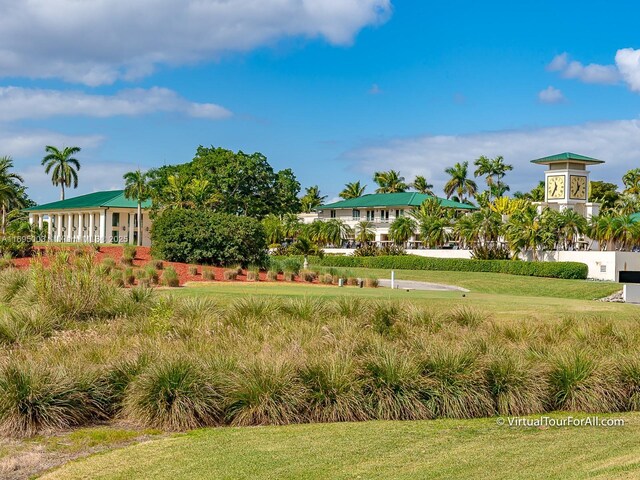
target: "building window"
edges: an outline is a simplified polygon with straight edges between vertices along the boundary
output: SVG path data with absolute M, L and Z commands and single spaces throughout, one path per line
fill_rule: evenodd
M 353 208 L 352 215 L 353 220 L 360 220 L 360 211 Z
M 366 213 L 366 217 L 367 221 L 373 222 L 375 218 L 375 211 L 373 210 L 367 210 Z
M 380 213 L 380 218 L 381 222 L 388 222 L 389 220 L 389 211 L 387 210 L 381 210 Z
M 403 216 L 404 212 L 403 210 L 397 209 L 396 209 L 395 213 L 395 217 L 397 218 Z
M 336 218 L 336 212 L 335 210 L 331 210 L 330 213 L 330 218 Z
M 118 227 L 120 222 L 120 215 L 118 212 L 114 212 L 112 215 L 112 227 Z

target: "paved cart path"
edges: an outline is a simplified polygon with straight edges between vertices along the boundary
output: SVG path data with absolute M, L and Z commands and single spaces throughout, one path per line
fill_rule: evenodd
M 449 285 L 426 282 L 406 280 L 395 280 L 395 287 L 401 289 L 406 289 L 430 291 L 452 291 L 469 292 L 469 290 L 461 287 Z M 379 279 L 380 286 L 385 287 L 391 287 L 391 279 Z

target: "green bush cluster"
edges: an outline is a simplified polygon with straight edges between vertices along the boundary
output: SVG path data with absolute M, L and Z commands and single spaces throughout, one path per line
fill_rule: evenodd
M 252 218 L 212 212 L 208 210 L 182 209 L 167 209 L 154 220 L 151 234 L 153 242 L 152 251 L 154 255 L 168 261 L 224 266 L 239 264 L 246 266 L 250 264 L 265 265 L 267 258 L 267 244 L 264 230 L 260 222 Z
M 487 272 L 517 275 L 569 279 L 586 279 L 588 274 L 588 268 L 586 264 L 575 262 L 530 262 L 510 260 L 447 259 L 441 258 L 423 257 L 415 255 L 402 255 L 400 256 L 382 256 L 368 257 L 338 256 L 310 257 L 309 262 L 315 266 L 327 266 L 345 268 L 355 268 L 359 267 L 383 269 L 433 270 L 446 271 L 479 272 Z
M 28 257 L 33 254 L 33 240 L 28 236 L 20 237 L 22 236 L 15 236 L 7 235 L 5 236 L 0 236 L 0 256 L 3 256 L 13 258 L 19 258 Z

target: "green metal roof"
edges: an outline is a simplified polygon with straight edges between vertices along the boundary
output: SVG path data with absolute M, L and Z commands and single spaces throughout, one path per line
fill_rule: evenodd
M 94 208 L 137 208 L 137 201 L 124 198 L 124 190 L 114 190 L 112 191 L 100 191 L 63 200 L 49 203 L 25 209 L 25 211 L 50 211 Z M 142 203 L 142 208 L 151 208 L 151 201 L 149 200 Z
M 322 205 L 319 209 L 361 208 L 389 207 L 406 206 L 416 207 L 421 205 L 425 200 L 437 198 L 442 206 L 448 208 L 469 210 L 473 209 L 477 209 L 477 207 L 470 205 L 436 197 L 429 195 L 416 192 L 403 192 L 399 193 L 367 194 L 360 197 L 345 200 L 333 203 Z
M 558 154 L 549 156 L 533 160 L 531 160 L 531 163 L 539 164 L 543 164 L 560 163 L 569 161 L 583 163 L 592 165 L 605 163 L 604 161 L 589 157 L 569 152 L 565 152 Z

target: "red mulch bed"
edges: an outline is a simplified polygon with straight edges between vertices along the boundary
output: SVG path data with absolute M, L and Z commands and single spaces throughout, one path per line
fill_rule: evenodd
M 197 275 L 190 275 L 188 270 L 193 264 L 163 261 L 164 267 L 171 266 L 176 270 L 179 278 L 180 286 L 188 282 L 205 281 L 202 276 L 202 265 L 195 265 L 197 268 Z M 96 263 L 100 263 L 107 257 L 112 257 L 118 265 L 123 254 L 124 246 L 101 246 L 95 257 Z M 142 267 L 148 264 L 152 259 L 149 247 L 136 247 L 136 256 L 133 267 Z M 226 268 L 205 266 L 204 268 L 214 270 L 215 281 L 230 281 L 223 279 L 223 273 Z M 19 258 L 12 261 L 17 268 L 27 268 L 30 264 L 33 258 Z M 48 262 L 45 247 L 35 247 L 35 250 L 42 253 L 45 266 Z M 246 282 L 246 271 L 243 271 L 235 281 Z M 54 249 L 73 250 L 78 247 L 67 247 L 69 246 L 57 247 L 53 246 Z M 266 272 L 260 272 L 259 277 L 259 281 L 266 281 Z M 297 276 L 295 280 L 297 282 L 319 284 L 317 280 L 313 282 L 305 282 Z M 282 274 L 278 274 L 278 281 L 284 281 Z M 88 250 L 91 247 L 84 247 Z

